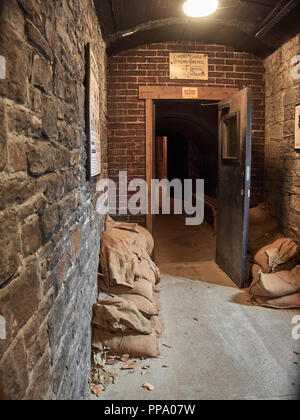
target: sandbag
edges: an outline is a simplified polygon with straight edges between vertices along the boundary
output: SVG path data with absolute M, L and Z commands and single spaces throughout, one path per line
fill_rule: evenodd
M 134 303 L 120 297 L 115 297 L 108 299 L 99 299 L 93 308 L 93 315 L 92 324 L 101 328 L 107 332 L 127 334 L 135 333 L 144 334 L 151 334 L 153 329 L 151 322 L 141 314 L 137 307 Z
M 258 297 L 277 298 L 292 295 L 296 293 L 300 292 L 300 265 L 289 271 L 281 271 L 276 273 L 268 274 L 262 273 L 260 270 L 258 273 L 257 278 L 250 287 L 249 292 L 251 296 Z
M 113 354 L 121 355 L 128 354 L 132 357 L 145 357 L 154 358 L 159 357 L 158 342 L 158 337 L 154 331 L 149 335 L 128 335 L 114 334 L 108 333 L 102 330 L 94 328 L 93 333 L 93 339 L 92 346 L 100 350 L 105 348 L 109 348 Z
M 150 257 L 152 255 L 154 248 L 154 241 L 153 237 L 148 230 L 138 225 L 136 225 L 136 230 L 140 233 L 136 237 L 135 241 L 135 245 L 138 247 L 144 248 Z
M 112 292 L 112 288 L 134 288 L 136 279 L 147 279 L 153 284 L 157 284 L 160 280 L 160 274 L 158 269 L 152 260 L 146 249 L 142 245 L 143 240 L 139 241 L 138 238 L 140 229 L 135 224 L 121 223 L 114 222 L 109 216 L 106 223 L 106 229 L 101 235 L 101 242 L 100 263 L 102 274 L 100 281 L 100 286 L 103 290 Z M 149 242 L 147 246 L 149 251 L 152 246 L 148 240 L 145 242 Z
M 122 295 L 122 298 L 126 300 L 135 304 L 138 309 L 143 315 L 147 317 L 151 317 L 158 314 L 158 311 L 154 304 L 149 301 L 149 300 L 142 296 L 136 295 L 132 295 L 128 294 L 126 295 Z
M 255 258 L 254 256 L 255 263 L 259 265 L 264 273 L 274 273 L 278 271 L 289 270 L 293 268 L 297 265 L 298 255 L 298 245 L 291 239 L 287 238 L 283 238 L 276 241 L 271 245 L 266 246 L 256 253 Z
M 270 212 L 270 206 L 267 202 L 262 202 L 256 207 L 254 207 L 250 209 L 249 218 L 249 222 L 252 224 L 256 224 L 263 223 L 269 220 L 271 215 Z
M 250 254 L 254 257 L 257 252 L 263 248 L 274 243 L 276 240 L 284 238 L 284 235 L 278 230 L 274 230 L 276 231 L 269 232 L 264 234 L 264 235 L 253 241 L 249 241 L 248 244 L 248 250 Z
M 250 209 L 249 226 L 249 242 L 255 241 L 262 237 L 267 233 L 278 230 L 278 224 L 276 220 L 271 216 L 270 211 L 270 206 L 266 203 L 261 203 L 260 205 L 254 208 Z
M 270 308 L 279 309 L 296 309 L 300 308 L 300 293 L 297 293 L 292 295 L 284 296 L 277 298 L 270 298 L 264 297 L 252 296 L 250 300 L 252 304 L 259 306 L 262 306 Z
M 103 292 L 110 293 L 117 295 L 132 294 L 141 296 L 147 299 L 151 302 L 153 301 L 153 287 L 151 283 L 147 280 L 145 279 L 137 279 L 139 280 L 135 281 L 132 288 L 123 286 L 115 287 L 106 287 L 106 283 L 101 283 L 100 281 L 100 288 Z
M 159 357 L 158 338 L 161 333 L 161 327 L 159 319 L 157 316 L 151 318 L 152 329 L 152 333 L 148 335 L 136 335 L 138 334 L 126 335 L 117 333 L 113 334 L 98 328 L 93 327 L 93 335 L 92 346 L 100 350 L 107 348 L 111 349 L 111 352 L 119 355 L 128 354 L 132 357 L 147 357 L 154 358 Z
M 259 275 L 262 271 L 261 272 L 261 267 L 259 265 L 255 264 L 252 267 L 252 280 L 253 278 L 252 284 L 257 283 L 259 279 Z

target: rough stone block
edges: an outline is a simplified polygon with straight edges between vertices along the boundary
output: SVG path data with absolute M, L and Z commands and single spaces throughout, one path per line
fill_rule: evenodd
M 41 121 L 31 112 L 27 109 L 21 106 L 10 106 L 7 110 L 8 116 L 8 120 L 9 132 L 12 133 L 21 135 L 32 138 L 39 138 L 41 135 Z
M 28 145 L 27 149 L 28 149 L 27 157 L 28 159 L 28 167 L 30 175 L 36 176 L 47 173 L 55 171 L 69 165 L 70 158 L 69 153 L 67 150 L 52 142 L 39 141 Z
M 27 400 L 32 400 L 36 401 L 48 399 L 47 397 L 51 383 L 51 369 L 50 354 L 50 350 L 47 348 L 43 355 L 41 351 L 39 353 L 37 350 L 37 356 L 40 355 L 44 356 L 40 360 L 32 374 L 32 378 L 31 383 L 27 391 L 25 398 Z
M 8 145 L 8 166 L 10 171 L 13 172 L 23 171 L 27 171 L 27 160 L 25 144 L 25 138 L 23 137 L 19 137 L 11 135 L 10 134 Z
M 53 205 L 47 207 L 44 211 L 41 218 L 41 224 L 44 242 L 47 242 L 50 238 L 58 229 L 60 225 L 60 221 L 59 208 L 57 204 L 53 204 Z
M 6 80 L 1 80 L 0 87 L 0 95 L 16 101 L 17 102 L 23 104 L 27 104 L 28 74 L 30 53 L 28 47 L 12 29 L 9 25 L 0 22 L 0 55 L 4 56 L 6 60 Z
M 53 53 L 46 39 L 45 38 L 36 26 L 28 19 L 26 19 L 25 27 L 26 29 L 26 33 L 29 41 L 41 51 L 46 57 L 48 59 L 52 62 L 53 62 Z
M 18 4 L 17 0 L 2 0 L 2 2 L 1 7 L 2 5 L 1 14 L 1 19 L 2 23 L 4 23 L 10 26 L 20 37 L 24 37 L 24 29 L 25 23 L 23 14 L 18 5 Z
M 34 184 L 27 180 L 22 181 L 20 178 L 20 180 L 16 180 L 0 183 L 0 211 L 12 204 L 18 205 L 23 203 L 31 197 L 34 192 Z
M 16 336 L 16 335 L 25 324 L 32 316 L 38 308 L 39 300 L 39 279 L 36 266 L 32 262 L 27 268 L 23 269 L 23 272 L 0 291 L 1 312 L 6 319 L 8 335 L 10 339 Z
M 4 101 L 1 100 L 0 103 L 0 171 L 1 171 L 5 168 L 7 159 L 7 132 L 6 113 L 6 109 Z
M 53 139 L 57 138 L 57 103 L 55 99 L 51 97 L 44 97 L 43 102 L 43 114 L 42 118 L 43 134 L 48 138 Z
M 73 240 L 73 249 L 75 258 L 77 259 L 79 255 L 81 247 L 81 230 L 79 226 L 77 225 L 76 225 L 73 231 L 72 242 Z
M 19 257 L 18 253 L 20 250 L 20 240 L 18 232 L 18 226 L 17 219 L 15 215 L 12 211 L 5 211 L 0 213 L 0 285 L 2 284 L 12 277 L 16 272 L 18 268 L 19 262 Z
M 29 88 L 29 105 L 31 110 L 35 112 L 35 114 L 36 114 L 40 115 L 42 111 L 42 94 L 40 90 L 31 86 Z
M 43 57 L 37 54 L 34 57 L 33 62 L 32 75 L 31 82 L 34 86 L 44 90 L 49 93 L 53 92 L 52 91 L 53 75 L 52 67 L 49 61 L 48 61 Z
M 20 400 L 25 397 L 25 393 L 29 383 L 27 368 L 27 358 L 23 343 L 21 339 L 18 339 L 11 347 L 4 358 L 0 362 L 0 395 L 2 399 L 9 400 Z
M 40 248 L 42 244 L 41 233 L 39 223 L 39 219 L 37 215 L 30 217 L 28 221 L 22 226 L 22 231 L 21 235 L 22 241 L 22 246 L 23 256 L 25 257 L 34 253 Z

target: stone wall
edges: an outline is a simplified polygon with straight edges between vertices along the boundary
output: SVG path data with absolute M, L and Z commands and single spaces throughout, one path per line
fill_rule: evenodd
M 271 204 L 273 215 L 277 217 L 283 230 L 286 235 L 300 241 L 300 151 L 295 151 L 295 105 L 300 104 L 300 78 L 293 77 L 293 70 L 295 66 L 292 62 L 293 57 L 300 54 L 300 35 L 298 35 L 265 60 L 266 72 L 266 147 L 265 151 L 266 159 L 266 176 L 265 185 L 267 201 Z
M 231 47 L 215 45 L 207 45 L 197 42 L 175 42 L 171 43 L 151 44 L 125 51 L 108 59 L 108 144 L 109 176 L 117 181 L 119 170 L 127 170 L 129 179 L 136 178 L 145 178 L 146 165 L 145 158 L 145 101 L 139 100 L 138 93 L 139 86 L 163 85 L 164 86 L 179 85 L 204 87 L 236 87 L 241 88 L 249 86 L 253 89 L 253 156 L 252 205 L 258 204 L 263 199 L 264 167 L 264 137 L 265 133 L 264 104 L 265 93 L 264 66 L 262 60 L 248 53 L 235 52 Z M 207 53 L 209 58 L 209 81 L 181 80 L 171 80 L 169 73 L 169 54 L 173 52 L 198 53 Z M 140 222 L 144 222 L 144 217 L 135 217 L 130 219 Z
M 91 41 L 101 72 L 101 105 L 103 176 L 107 177 L 106 122 L 106 63 L 105 48 L 92 0 L 0 0 L 0 55 L 6 59 L 6 80 L 0 80 L 0 396 L 4 399 L 83 399 L 87 390 L 91 351 L 91 308 L 97 297 L 97 272 L 99 260 L 99 236 L 104 220 L 95 213 L 96 193 L 95 180 L 87 182 L 86 169 L 85 94 L 85 46 Z

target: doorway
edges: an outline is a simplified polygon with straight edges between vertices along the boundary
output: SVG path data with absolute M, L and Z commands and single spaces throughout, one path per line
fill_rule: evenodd
M 216 167 L 211 163 L 206 165 L 209 159 L 202 159 L 206 163 L 200 167 L 201 159 L 196 159 L 198 173 L 208 170 L 210 172 L 218 167 L 218 174 L 214 177 L 209 177 L 209 189 L 204 193 L 188 193 L 195 198 L 197 203 L 202 202 L 213 210 L 214 217 L 218 211 L 218 224 L 216 246 L 216 262 L 241 289 L 245 286 L 247 279 L 247 253 L 250 203 L 252 128 L 252 103 L 251 88 L 242 89 L 212 88 L 156 87 L 140 87 L 140 99 L 146 99 L 146 175 L 148 184 L 149 212 L 147 218 L 147 228 L 153 232 L 153 225 L 151 187 L 152 181 L 155 176 L 155 138 L 156 132 L 155 101 L 171 101 L 167 106 L 168 115 L 172 109 L 174 121 L 186 119 L 178 116 L 178 106 L 174 101 L 186 102 L 191 107 L 199 105 L 199 101 L 205 101 L 200 105 L 206 108 L 217 106 L 218 123 L 210 125 L 218 131 L 218 143 L 217 163 Z M 199 109 L 196 113 L 189 112 L 189 118 L 199 123 Z M 214 196 L 218 184 L 218 199 L 206 195 L 209 190 Z M 180 131 L 181 136 L 189 137 L 188 130 Z M 189 164 L 195 153 L 191 147 Z M 211 133 L 205 145 L 210 145 L 212 135 Z M 164 140 L 163 145 L 168 142 L 167 136 L 159 137 Z M 217 116 L 212 107 L 211 116 Z M 203 136 L 204 131 L 203 127 L 198 135 Z M 206 122 L 210 121 L 208 117 L 202 118 Z M 216 155 L 212 155 L 212 159 L 216 162 Z M 177 143 L 173 134 L 173 144 Z M 171 130 L 174 131 L 173 124 Z M 202 179 L 206 177 L 202 175 Z
M 218 175 L 218 102 L 206 100 L 159 100 L 154 102 L 155 110 L 155 178 L 161 179 L 163 172 L 160 167 L 166 159 L 167 169 L 164 176 L 170 181 L 177 179 L 192 179 L 194 185 L 197 178 L 205 180 L 205 194 L 217 201 Z M 232 286 L 232 282 L 223 274 L 216 275 L 214 262 L 216 253 L 216 235 L 212 210 L 205 206 L 205 218 L 204 223 L 198 226 L 185 226 L 185 215 L 175 215 L 171 205 L 171 215 L 158 215 L 153 217 L 153 233 L 156 245 L 155 258 L 162 271 L 169 274 L 196 280 L 202 279 L 209 282 Z M 165 159 L 161 155 L 163 149 L 161 145 L 162 140 L 166 142 Z M 171 189 L 170 200 L 174 198 Z

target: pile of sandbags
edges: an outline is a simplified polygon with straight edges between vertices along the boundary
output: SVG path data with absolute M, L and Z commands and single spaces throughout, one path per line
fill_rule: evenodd
M 285 309 L 300 308 L 300 265 L 298 265 L 299 259 L 299 250 L 298 245 L 291 239 L 287 238 L 283 238 L 276 241 L 272 244 L 264 247 L 255 254 L 254 259 L 255 263 L 252 269 L 253 282 L 250 287 L 249 291 L 252 303 L 263 306 L 281 309 Z
M 93 346 L 98 349 L 110 348 L 114 354 L 128 354 L 133 357 L 158 357 L 158 338 L 161 333 L 161 325 L 158 313 L 157 305 L 154 298 L 154 286 L 160 282 L 160 274 L 158 269 L 151 258 L 154 246 L 153 238 L 147 230 L 135 224 L 114 222 L 108 215 L 105 230 L 101 236 L 101 245 L 100 264 L 102 272 L 99 279 L 99 288 L 102 292 L 97 303 L 94 307 L 93 316 Z

